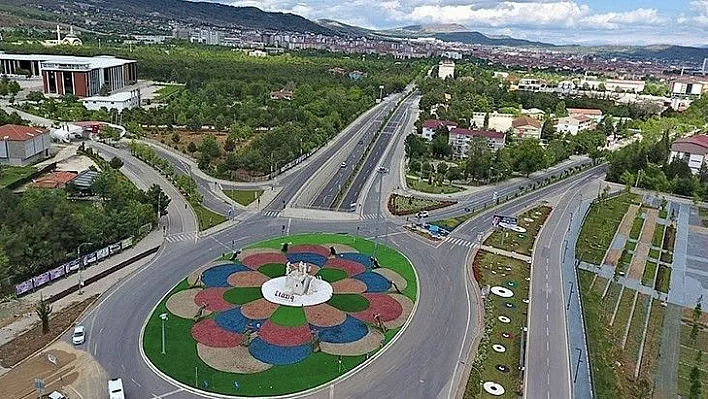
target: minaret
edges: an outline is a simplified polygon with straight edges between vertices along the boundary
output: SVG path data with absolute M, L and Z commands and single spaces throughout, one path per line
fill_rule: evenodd
M 60 27 L 61 26 L 57 25 L 57 44 L 59 44 L 61 40 L 60 31 Z

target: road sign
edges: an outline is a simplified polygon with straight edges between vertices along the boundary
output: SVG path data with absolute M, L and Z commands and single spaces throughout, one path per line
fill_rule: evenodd
M 493 227 L 498 227 L 500 223 L 503 223 L 509 225 L 517 225 L 517 218 L 515 217 L 500 215 L 494 215 L 492 222 Z
M 35 388 L 38 392 L 40 395 L 44 393 L 46 387 L 45 382 L 43 379 L 39 378 L 35 378 L 34 380 L 34 384 Z
M 51 354 L 47 354 L 47 358 L 49 362 L 55 365 L 57 365 L 57 360 L 55 356 Z

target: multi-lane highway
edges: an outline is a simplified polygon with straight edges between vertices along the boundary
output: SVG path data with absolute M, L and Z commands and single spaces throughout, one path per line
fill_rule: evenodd
M 315 208 L 324 209 L 336 208 L 337 199 L 340 193 L 345 187 L 346 183 L 356 172 L 355 168 L 365 154 L 367 148 L 374 143 L 374 149 L 380 140 L 381 135 L 377 136 L 377 133 L 385 121 L 389 114 L 396 106 L 396 102 L 391 102 L 382 107 L 362 128 L 365 132 L 360 135 L 356 145 L 353 149 L 347 156 L 343 165 L 338 165 L 339 169 L 335 174 L 325 185 L 312 201 L 311 206 Z
M 375 173 L 375 167 L 381 160 L 393 137 L 398 133 L 402 131 L 401 127 L 405 122 L 411 107 L 419 101 L 420 97 L 414 94 L 402 103 L 400 107 L 396 109 L 390 119 L 383 127 L 371 150 L 345 193 L 337 209 L 344 211 L 350 210 L 352 204 L 357 204 L 360 195 L 363 187 L 369 177 Z

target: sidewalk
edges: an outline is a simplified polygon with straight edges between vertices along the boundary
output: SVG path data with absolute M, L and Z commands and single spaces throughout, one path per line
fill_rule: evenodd
M 481 248 L 482 250 L 507 257 L 517 259 L 531 264 L 532 258 L 526 255 L 520 254 L 513 252 L 485 245 L 482 245 Z
M 102 294 L 124 277 L 151 261 L 158 254 L 152 254 L 92 284 L 84 286 L 83 295 L 75 292 L 57 301 L 52 304 L 53 312 L 57 313 L 71 303 L 95 294 Z M 84 281 L 118 264 L 150 249 L 161 245 L 163 240 L 162 232 L 153 231 L 132 247 L 118 254 L 84 269 L 81 276 Z M 45 286 L 34 292 L 19 298 L 18 301 L 26 303 L 36 303 L 42 298 L 49 298 L 78 284 L 78 273 L 74 273 Z M 29 328 L 38 320 L 33 310 L 17 317 L 15 321 L 7 326 L 0 329 L 0 345 L 4 344 Z

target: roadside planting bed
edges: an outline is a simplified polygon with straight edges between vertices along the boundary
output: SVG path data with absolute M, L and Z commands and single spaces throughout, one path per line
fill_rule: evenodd
M 695 339 L 691 338 L 691 326 L 682 324 L 680 336 L 680 350 L 679 369 L 678 394 L 687 397 L 690 391 L 691 381 L 689 377 L 691 370 L 696 364 L 696 357 L 699 350 L 703 352 L 702 358 L 699 368 L 703 377 L 703 383 L 702 391 L 705 392 L 708 388 L 705 383 L 705 376 L 708 375 L 708 360 L 705 359 L 708 354 L 708 331 L 704 330 L 699 330 Z
M 637 196 L 630 193 L 625 193 L 618 196 L 593 203 L 587 215 L 579 236 L 576 248 L 576 252 L 581 260 L 592 264 L 599 265 L 602 261 L 622 220 L 630 205 L 637 202 Z
M 531 255 L 533 245 L 537 235 L 552 209 L 547 206 L 540 206 L 523 213 L 518 216 L 518 225 L 526 229 L 526 233 L 519 233 L 502 229 L 495 230 L 485 241 L 484 245 L 490 246 L 501 249 L 527 255 Z
M 388 210 L 394 215 L 402 216 L 415 214 L 420 211 L 424 210 L 429 211 L 442 208 L 456 204 L 456 201 L 447 201 L 417 198 L 410 196 L 403 196 L 396 194 L 391 194 L 388 203 Z

